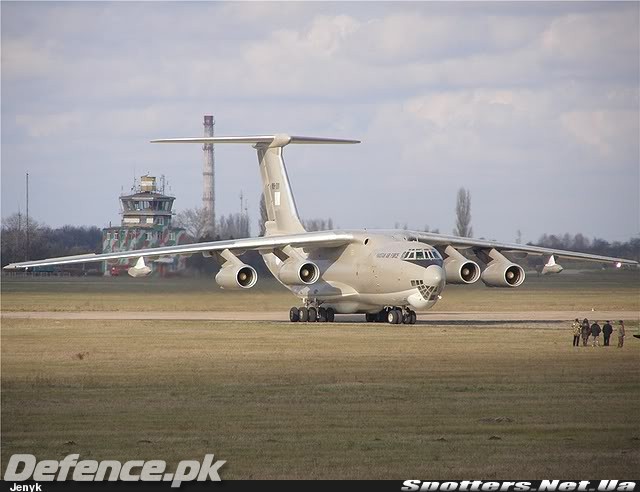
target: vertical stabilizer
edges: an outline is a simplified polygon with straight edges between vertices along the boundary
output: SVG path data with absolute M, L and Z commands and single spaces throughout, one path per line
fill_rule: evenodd
M 284 134 L 277 135 L 180 138 L 152 140 L 152 143 L 201 143 L 205 144 L 222 143 L 239 143 L 252 144 L 257 151 L 260 171 L 262 180 L 268 219 L 265 225 L 266 235 L 290 234 L 304 232 L 304 228 L 299 218 L 283 158 L 283 148 L 289 144 L 348 144 L 359 143 L 359 140 L 350 140 L 315 137 L 291 136 Z
M 272 235 L 304 232 L 305 230 L 299 218 L 298 213 L 283 158 L 283 146 L 268 146 L 264 144 L 256 145 L 259 165 L 262 181 L 268 220 L 265 224 L 265 235 Z

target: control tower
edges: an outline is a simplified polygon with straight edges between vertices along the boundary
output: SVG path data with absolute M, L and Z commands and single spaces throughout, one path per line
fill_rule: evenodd
M 187 236 L 184 229 L 171 226 L 173 214 L 172 209 L 175 197 L 164 194 L 164 186 L 159 191 L 155 176 L 144 175 L 140 179 L 139 183 L 132 188 L 131 193 L 120 196 L 122 221 L 120 226 L 110 227 L 103 229 L 103 253 L 107 253 L 181 244 L 187 243 Z M 164 275 L 177 272 L 185 268 L 186 262 L 185 257 L 161 257 L 147 264 L 152 270 Z M 135 263 L 136 259 L 121 259 L 108 263 L 104 275 L 119 275 Z

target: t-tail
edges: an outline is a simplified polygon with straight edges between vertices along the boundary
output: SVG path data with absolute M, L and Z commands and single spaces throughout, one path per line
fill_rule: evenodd
M 361 143 L 357 140 L 351 140 L 315 137 L 293 136 L 282 134 L 258 136 L 226 136 L 162 139 L 152 140 L 152 143 L 235 143 L 250 144 L 257 150 L 258 160 L 263 187 L 268 220 L 265 224 L 265 236 L 306 232 L 300 220 L 283 158 L 283 148 L 289 144 L 350 144 Z

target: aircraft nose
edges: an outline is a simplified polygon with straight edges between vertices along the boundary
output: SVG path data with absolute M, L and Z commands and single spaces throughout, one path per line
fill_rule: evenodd
M 431 265 L 426 268 L 423 279 L 426 285 L 433 286 L 440 288 L 444 286 L 445 277 L 443 269 L 439 266 L 435 265 Z

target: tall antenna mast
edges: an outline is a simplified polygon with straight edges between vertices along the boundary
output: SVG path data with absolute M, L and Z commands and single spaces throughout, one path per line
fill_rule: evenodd
M 27 171 L 26 176 L 26 241 L 25 256 L 25 260 L 29 259 L 30 240 L 29 225 L 29 174 Z

